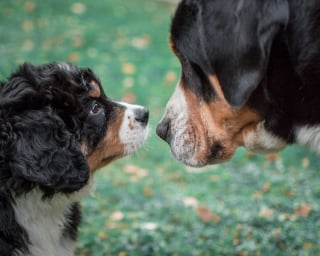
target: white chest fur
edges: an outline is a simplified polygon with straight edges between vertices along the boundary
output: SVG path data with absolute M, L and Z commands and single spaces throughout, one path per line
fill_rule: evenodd
M 91 177 L 88 184 L 83 188 L 77 192 L 67 195 L 61 193 L 53 195 L 53 198 L 44 200 L 41 198 L 42 194 L 37 188 L 24 195 L 15 198 L 15 204 L 13 205 L 17 222 L 21 225 L 28 235 L 29 240 L 28 247 L 30 252 L 28 255 L 19 253 L 17 251 L 17 255 L 30 256 L 73 256 L 76 244 L 76 241 L 72 240 L 69 236 L 63 236 L 64 229 L 68 219 L 67 217 L 72 209 L 72 205 L 89 193 L 92 186 L 92 177 Z
M 30 256 L 62 256 L 60 255 L 68 256 L 72 256 L 75 246 L 75 242 L 68 238 L 64 240 L 63 237 L 63 231 L 66 220 L 66 215 L 71 208 L 72 203 L 65 196 L 61 195 L 56 196 L 52 199 L 43 201 L 41 198 L 41 194 L 38 190 L 37 192 L 31 192 L 16 199 L 16 203 L 14 207 L 16 217 L 18 222 L 26 231 L 30 240 L 28 245 L 30 252 Z

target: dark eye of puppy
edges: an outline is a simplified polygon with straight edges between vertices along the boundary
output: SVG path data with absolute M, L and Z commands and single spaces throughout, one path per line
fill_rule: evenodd
M 95 115 L 101 112 L 102 108 L 100 104 L 95 101 L 94 101 L 91 106 L 90 113 L 90 114 Z

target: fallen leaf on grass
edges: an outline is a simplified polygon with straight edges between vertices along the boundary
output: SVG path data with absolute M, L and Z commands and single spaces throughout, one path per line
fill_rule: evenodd
M 208 207 L 204 206 L 201 206 L 196 209 L 197 214 L 201 221 L 202 221 L 206 223 L 211 222 L 218 223 L 222 220 L 221 219 L 215 212 L 211 211 Z
M 124 63 L 122 66 L 122 70 L 124 74 L 131 75 L 135 73 L 136 69 L 134 65 L 130 63 Z
M 105 232 L 100 231 L 98 234 L 98 237 L 101 239 L 99 240 L 104 240 L 107 236 Z
M 152 197 L 153 195 L 153 191 L 151 187 L 149 186 L 145 186 L 143 190 L 143 193 L 145 197 Z
M 267 154 L 266 156 L 266 160 L 271 163 L 272 163 L 278 160 L 279 158 L 279 154 L 275 153 L 271 153 L 273 154 Z
M 120 221 L 124 218 L 124 214 L 120 211 L 116 211 L 112 213 L 110 217 L 110 220 L 115 221 Z
M 133 165 L 126 165 L 124 168 L 124 172 L 133 176 L 131 176 L 131 181 L 136 181 L 148 175 L 148 171 L 140 167 Z
M 73 13 L 79 15 L 84 13 L 86 10 L 86 6 L 82 3 L 74 3 L 71 7 L 72 14 Z
M 260 210 L 259 215 L 259 217 L 266 219 L 271 219 L 273 215 L 273 210 L 269 208 L 265 207 L 264 207 Z
M 310 160 L 307 158 L 303 158 L 302 162 L 302 166 L 305 168 L 307 168 L 310 164 Z
M 175 72 L 173 71 L 168 71 L 165 76 L 164 81 L 165 85 L 170 85 L 175 82 L 176 82 L 177 78 L 177 76 Z
M 305 242 L 303 245 L 303 248 L 306 249 L 312 249 L 316 247 L 317 246 L 313 243 L 309 242 Z
M 282 193 L 284 196 L 294 196 L 295 194 L 295 192 L 289 189 L 287 190 L 283 190 Z
M 146 222 L 148 223 L 144 223 L 140 226 L 144 229 L 149 230 L 154 230 L 158 228 L 158 224 L 156 223 L 150 222 Z
M 270 190 L 271 184 L 268 182 L 264 184 L 263 188 L 255 192 L 252 196 L 254 198 L 260 198 L 262 195 Z
M 23 30 L 28 31 L 32 30 L 34 27 L 34 26 L 33 22 L 29 20 L 25 20 L 22 24 L 22 26 Z
M 26 1 L 24 5 L 24 10 L 27 12 L 31 12 L 35 9 L 35 5 L 36 6 L 34 2 L 30 1 Z
M 212 175 L 210 178 L 210 179 L 212 182 L 216 182 L 220 180 L 220 177 L 217 175 Z
M 79 54 L 75 52 L 71 53 L 68 57 L 68 60 L 71 62 L 75 62 L 79 60 L 80 58 Z
M 131 45 L 136 48 L 140 49 L 144 49 L 145 48 L 149 45 L 151 41 L 151 37 L 148 35 L 143 35 L 145 36 L 137 37 L 133 38 L 131 41 Z
M 305 217 L 309 216 L 310 213 L 312 209 L 310 205 L 303 203 L 305 204 L 302 204 L 297 208 L 294 210 L 294 214 L 300 216 Z
M 198 204 L 198 200 L 196 198 L 192 197 L 187 197 L 183 198 L 183 200 L 184 206 L 189 207 L 196 207 Z
M 136 95 L 134 93 L 130 92 L 129 92 L 125 94 L 124 95 L 121 100 L 127 103 L 132 104 L 136 102 Z

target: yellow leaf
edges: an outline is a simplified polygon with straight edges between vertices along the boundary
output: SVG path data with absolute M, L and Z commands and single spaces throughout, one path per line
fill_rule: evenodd
M 134 65 L 130 63 L 124 63 L 122 66 L 122 70 L 124 74 L 131 75 L 135 73 L 136 69 Z
M 107 237 L 106 233 L 105 233 L 101 231 L 98 233 L 99 238 L 102 240 L 106 238 Z
M 315 244 L 310 242 L 306 242 L 303 244 L 303 248 L 307 249 L 311 249 L 315 248 Z

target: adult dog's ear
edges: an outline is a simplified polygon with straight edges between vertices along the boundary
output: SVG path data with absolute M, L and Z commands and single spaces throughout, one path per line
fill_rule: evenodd
M 275 36 L 287 25 L 289 17 L 289 9 L 287 0 L 234 0 L 222 1 L 184 0 L 179 6 L 173 20 L 171 33 L 174 46 L 185 58 L 201 67 L 207 74 L 216 75 L 219 82 L 225 98 L 233 107 L 239 107 L 243 106 L 262 80 L 268 64 L 272 43 Z
M 267 1 L 263 0 L 240 0 L 231 2 L 238 4 L 232 7 L 227 5 L 221 6 L 220 10 L 214 10 L 212 14 L 211 22 L 204 26 L 208 36 L 205 44 L 208 54 L 209 59 L 213 65 L 222 90 L 226 99 L 232 106 L 237 108 L 243 106 L 247 101 L 251 94 L 257 87 L 263 78 L 268 64 L 272 43 L 274 38 L 287 24 L 289 17 L 289 8 L 286 0 L 271 0 Z
M 43 191 L 45 196 L 49 196 L 56 192 L 70 193 L 79 190 L 88 182 L 89 176 L 89 169 L 86 158 L 82 152 L 80 143 L 76 137 L 67 130 L 65 124 L 58 115 L 48 107 L 42 110 L 32 110 L 28 111 L 22 115 L 16 116 L 10 132 L 14 133 L 14 140 L 11 146 L 7 145 L 7 152 L 4 154 L 10 169 L 10 176 L 7 185 L 17 193 L 23 193 L 37 186 Z

